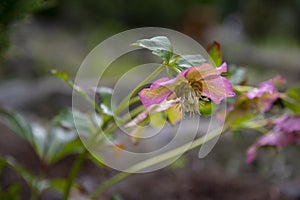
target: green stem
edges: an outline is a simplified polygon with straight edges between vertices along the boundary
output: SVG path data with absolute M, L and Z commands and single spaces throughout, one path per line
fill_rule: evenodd
M 68 200 L 69 198 L 70 193 L 72 185 L 73 185 L 74 180 L 78 173 L 84 161 L 87 154 L 88 154 L 88 151 L 85 147 L 84 149 L 80 155 L 77 158 L 72 166 L 71 170 L 68 177 L 66 187 L 64 193 L 64 200 Z
M 139 163 L 133 166 L 126 170 L 128 172 L 122 172 L 116 175 L 110 179 L 98 188 L 90 197 L 91 200 L 97 198 L 97 197 L 115 184 L 121 181 L 132 174 L 141 170 L 170 159 L 181 155 L 182 153 L 193 149 L 217 137 L 223 133 L 227 131 L 228 130 L 222 130 L 222 128 L 219 128 L 206 135 L 199 138 L 195 140 L 191 143 L 186 144 L 162 154 L 146 160 Z
M 120 112 L 121 112 L 128 106 L 128 102 L 133 94 L 135 94 L 139 88 L 140 87 L 146 84 L 156 77 L 164 68 L 165 66 L 165 64 L 162 64 L 157 68 L 144 80 L 128 95 L 127 95 L 124 99 L 115 110 L 114 113 L 116 115 L 120 114 Z
M 96 104 L 96 102 L 92 99 L 83 91 L 77 88 L 77 86 L 72 82 L 68 80 L 66 81 L 65 81 L 69 86 L 70 87 L 77 93 L 83 97 L 89 104 L 93 106 L 98 113 L 102 115 L 104 114 L 102 110 L 98 104 Z
M 134 116 L 140 113 L 145 110 L 145 108 L 144 106 L 140 106 L 136 108 L 129 113 L 128 113 L 122 117 L 122 119 L 118 122 L 120 123 L 116 123 L 114 120 L 113 123 L 97 138 L 96 139 L 97 143 L 101 144 L 103 141 L 105 137 L 104 136 L 104 135 L 108 135 L 113 132 L 113 131 L 119 127 L 118 124 L 123 124 L 127 122 L 131 119 L 131 116 Z

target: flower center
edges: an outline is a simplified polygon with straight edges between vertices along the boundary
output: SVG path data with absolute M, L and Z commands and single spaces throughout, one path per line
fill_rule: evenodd
M 196 113 L 200 114 L 199 109 L 199 98 L 195 91 L 188 82 L 182 82 L 176 87 L 174 91 L 177 97 L 180 99 L 181 107 L 183 113 L 187 112 L 190 113 L 190 116 L 194 116 L 195 112 Z

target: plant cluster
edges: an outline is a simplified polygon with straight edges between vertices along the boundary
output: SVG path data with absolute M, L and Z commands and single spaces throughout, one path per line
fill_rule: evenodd
M 245 80 L 245 69 L 229 66 L 222 59 L 220 45 L 216 42 L 209 46 L 208 51 L 211 61 L 207 60 L 201 55 L 178 55 L 173 51 L 171 43 L 167 37 L 159 36 L 149 39 L 142 39 L 133 44 L 149 50 L 162 59 L 162 64 L 140 84 L 118 105 L 112 110 L 111 100 L 113 89 L 102 87 L 96 89 L 99 99 L 93 99 L 82 89 L 71 81 L 66 73 L 53 70 L 53 74 L 64 81 L 76 92 L 95 108 L 96 113 L 83 113 L 77 110 L 66 109 L 53 118 L 51 125 L 46 127 L 33 122 L 29 122 L 20 114 L 5 110 L 0 110 L 0 116 L 13 131 L 29 142 L 45 167 L 38 176 L 21 166 L 17 161 L 10 157 L 1 158 L 1 168 L 10 167 L 22 176 L 32 190 L 32 199 L 36 199 L 42 192 L 51 188 L 63 193 L 64 199 L 68 199 L 72 188 L 77 186 L 74 180 L 85 159 L 91 159 L 101 167 L 105 165 L 104 161 L 91 155 L 81 142 L 80 137 L 96 142 L 96 145 L 111 145 L 113 151 L 122 156 L 121 150 L 126 147 L 121 141 L 115 140 L 114 131 L 118 128 L 118 124 L 122 124 L 130 131 L 133 143 L 138 144 L 145 123 L 157 127 L 163 126 L 164 122 L 174 125 L 183 119 L 197 115 L 208 116 L 216 112 L 219 122 L 224 124 L 223 129 L 195 139 L 190 145 L 179 147 L 156 157 L 146 160 L 141 163 L 131 167 L 130 171 L 135 172 L 177 156 L 181 154 L 183 149 L 191 150 L 226 132 L 232 131 L 236 132 L 245 129 L 254 129 L 262 134 L 252 146 L 247 150 L 245 159 L 249 164 L 255 160 L 258 149 L 267 146 L 271 146 L 277 149 L 300 143 L 300 88 L 290 88 L 285 91 L 278 91 L 277 86 L 286 82 L 285 78 L 278 76 L 260 84 L 256 87 L 248 86 Z M 74 162 L 67 179 L 58 178 L 52 179 L 47 179 L 47 169 L 56 162 L 71 154 L 78 154 L 78 158 Z M 89 198 L 94 199 L 111 186 L 127 177 L 131 173 L 121 172 L 99 187 Z M 0 190 L 0 197 L 8 196 L 12 199 L 18 199 L 16 186 L 14 184 L 7 192 Z M 217 110 L 218 105 L 227 98 L 228 109 L 221 111 Z M 155 80 L 158 74 L 164 70 L 168 71 L 169 76 Z M 123 111 L 131 105 L 140 103 L 132 109 L 129 114 L 122 115 Z M 144 86 L 151 83 L 149 87 Z

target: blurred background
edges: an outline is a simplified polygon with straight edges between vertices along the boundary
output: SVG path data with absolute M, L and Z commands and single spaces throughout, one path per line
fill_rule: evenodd
M 262 81 L 272 78 L 277 74 L 281 74 L 287 78 L 289 86 L 298 86 L 300 75 L 300 25 L 300 0 L 251 0 L 247 1 L 239 0 L 229 0 L 225 1 L 217 0 L 133 0 L 128 1 L 118 0 L 17 0 L 0 0 L 0 106 L 23 113 L 32 119 L 46 120 L 50 118 L 60 110 L 71 105 L 71 91 L 65 84 L 52 77 L 49 72 L 54 68 L 61 71 L 67 71 L 73 78 L 86 55 L 99 43 L 109 37 L 119 32 L 138 27 L 161 27 L 173 29 L 188 35 L 196 40 L 205 47 L 215 40 L 221 44 L 224 58 L 228 63 L 243 67 L 247 70 L 249 84 L 255 85 Z M 124 195 L 131 199 L 140 199 L 136 192 L 130 193 L 135 187 L 140 186 L 139 192 L 146 188 L 145 179 L 157 184 L 157 178 L 164 177 L 171 188 L 177 188 L 176 182 L 185 183 L 190 190 L 184 189 L 185 194 L 174 194 L 174 190 L 162 187 L 163 192 L 149 191 L 149 199 L 155 199 L 159 194 L 166 193 L 165 199 L 182 199 L 189 194 L 195 194 L 195 199 L 203 195 L 203 199 L 242 199 L 234 197 L 234 193 L 243 194 L 258 193 L 257 199 L 280 199 L 282 193 L 289 199 L 300 199 L 300 183 L 297 158 L 299 150 L 291 148 L 275 159 L 273 155 L 267 154 L 264 164 L 246 165 L 244 161 L 244 153 L 247 147 L 253 142 L 255 137 L 246 135 L 244 139 L 225 137 L 206 160 L 205 164 L 197 159 L 197 152 L 191 152 L 191 162 L 175 172 L 165 170 L 141 177 L 135 177 L 125 184 L 119 186 L 113 191 Z M 0 155 L 11 155 L 18 158 L 26 166 L 36 170 L 38 165 L 31 149 L 24 141 L 10 131 L 4 124 L 0 124 Z M 16 179 L 2 176 L 1 185 L 7 184 Z M 119 75 L 118 72 L 108 72 L 106 76 L 108 81 Z M 214 196 L 214 191 L 225 194 L 227 192 L 229 196 L 223 198 Z M 246 175 L 244 185 L 237 177 Z M 199 173 L 199 179 L 193 177 L 193 173 Z M 96 170 L 91 165 L 87 164 L 91 171 Z M 210 169 L 210 173 L 202 173 L 206 169 Z M 203 190 L 199 189 L 202 185 L 206 185 Z M 23 158 L 24 153 L 29 156 Z M 268 196 L 264 196 L 267 190 Z

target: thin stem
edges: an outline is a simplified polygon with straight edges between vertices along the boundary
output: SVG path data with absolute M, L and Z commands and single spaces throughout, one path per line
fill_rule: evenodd
M 83 97 L 84 97 L 87 102 L 95 108 L 98 113 L 102 115 L 104 114 L 102 110 L 98 104 L 92 99 L 83 91 L 79 88 L 72 82 L 68 80 L 69 81 L 65 81 L 69 86 L 70 87 L 77 93 Z
M 140 100 L 139 96 L 137 96 L 133 97 L 132 99 L 130 99 L 129 103 L 128 107 L 129 106 L 140 101 Z M 104 128 L 105 129 L 110 121 L 113 119 L 113 116 L 110 116 L 108 117 L 104 120 L 102 128 Z
M 195 140 L 191 143 L 186 144 L 162 154 L 146 160 L 139 163 L 133 166 L 126 170 L 128 172 L 122 172 L 116 175 L 110 179 L 98 188 L 90 197 L 91 200 L 96 198 L 105 191 L 112 186 L 117 183 L 121 181 L 132 174 L 146 168 L 150 167 L 154 165 L 170 159 L 180 155 L 184 152 L 189 151 L 217 137 L 223 133 L 227 131 L 228 130 L 222 130 L 222 128 L 219 128 L 206 135 L 199 138 Z
M 130 113 L 128 113 L 122 117 L 122 118 L 119 122 L 120 124 L 124 124 L 125 123 L 131 119 L 131 116 L 134 116 L 138 114 L 144 110 L 145 110 L 145 107 L 143 106 L 139 106 Z M 106 130 L 106 133 L 110 133 L 118 127 L 117 123 L 115 122 L 114 121 L 113 125 Z
M 78 173 L 84 161 L 87 154 L 88 154 L 88 151 L 85 147 L 84 149 L 80 155 L 77 158 L 72 166 L 69 176 L 67 180 L 66 189 L 65 187 L 64 196 L 63 200 L 68 200 L 69 198 L 70 193 L 72 185 L 73 185 L 74 180 Z
M 128 104 L 129 99 L 130 101 L 131 96 L 137 92 L 138 88 L 146 84 L 154 78 L 164 69 L 165 65 L 163 64 L 162 64 L 157 68 L 144 80 L 128 95 L 127 95 L 124 99 L 115 110 L 114 113 L 116 115 L 120 114 L 127 106 Z

